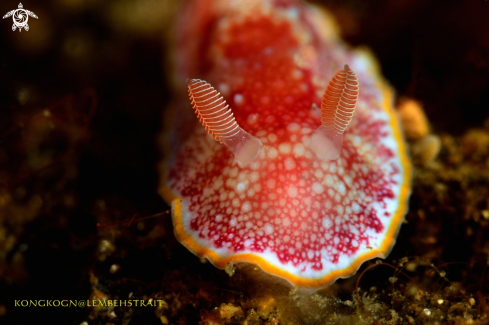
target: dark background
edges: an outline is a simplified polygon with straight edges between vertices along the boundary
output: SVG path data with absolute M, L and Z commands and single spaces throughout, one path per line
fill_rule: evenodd
M 174 31 L 170 28 L 177 1 L 138 0 L 114 1 L 49 0 L 23 2 L 24 8 L 33 11 L 40 19 L 29 18 L 30 31 L 12 32 L 12 17 L 0 21 L 0 322 L 30 324 L 43 317 L 51 322 L 82 323 L 90 312 L 93 319 L 106 319 L 83 308 L 29 309 L 13 307 L 14 299 L 86 299 L 97 291 L 123 296 L 128 292 L 144 295 L 152 285 L 172 289 L 168 279 L 185 277 L 185 270 L 199 268 L 199 262 L 173 239 L 169 216 L 147 220 L 127 229 L 119 225 L 97 228 L 97 223 L 129 220 L 136 213 L 143 217 L 169 209 L 157 193 L 158 179 L 157 164 L 161 157 L 156 140 L 162 124 L 162 113 L 173 97 L 168 82 L 171 69 L 165 63 L 171 48 L 165 40 Z M 386 0 L 370 1 L 321 1 L 336 17 L 345 40 L 355 46 L 368 46 L 378 58 L 384 75 L 396 90 L 398 97 L 409 96 L 422 102 L 435 133 L 457 136 L 472 128 L 487 127 L 489 86 L 489 3 L 483 0 L 456 1 Z M 116 252 L 106 259 L 100 241 L 103 237 L 118 242 Z M 198 273 L 208 283 L 220 273 L 208 265 Z M 0 9 L 2 15 L 18 7 L 17 1 L 1 1 Z M 40 116 L 48 108 L 56 131 Z M 121 272 L 114 275 L 106 271 L 114 263 L 121 266 Z M 465 252 L 454 252 L 453 260 L 462 259 Z M 401 245 L 397 256 L 406 253 L 409 248 Z M 199 319 L 197 314 L 188 318 L 190 324 Z

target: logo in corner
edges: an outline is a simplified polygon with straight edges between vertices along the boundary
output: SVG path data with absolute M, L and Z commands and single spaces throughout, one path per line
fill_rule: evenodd
M 27 23 L 28 21 L 28 16 L 38 19 L 38 16 L 36 15 L 31 11 L 23 9 L 23 7 L 22 3 L 19 3 L 18 8 L 9 12 L 3 16 L 3 19 L 13 16 L 13 20 L 14 24 L 12 26 L 12 30 L 14 31 L 18 28 L 20 33 L 22 29 L 23 27 L 27 32 L 29 29 L 29 27 Z

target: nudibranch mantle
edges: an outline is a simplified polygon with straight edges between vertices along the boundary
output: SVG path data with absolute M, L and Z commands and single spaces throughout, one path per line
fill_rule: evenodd
M 272 0 L 220 1 L 201 0 L 187 3 L 177 21 L 176 67 L 183 98 L 186 77 L 206 80 L 216 87 L 232 109 L 237 124 L 264 144 L 256 159 L 244 166 L 237 163 L 229 149 L 213 139 L 199 123 L 187 99 L 174 106 L 171 130 L 165 133 L 166 159 L 162 168 L 161 194 L 171 204 L 176 238 L 197 256 L 209 259 L 217 268 L 223 268 L 229 263 L 254 263 L 267 272 L 283 278 L 295 285 L 318 288 L 354 274 L 364 261 L 377 257 L 385 257 L 391 249 L 405 215 L 410 188 L 410 166 L 397 118 L 392 106 L 392 93 L 380 76 L 374 60 L 366 51 L 351 51 L 337 38 L 335 26 L 328 17 L 315 8 L 290 0 Z M 323 160 L 310 149 L 311 134 L 321 125 L 319 110 L 322 95 L 330 79 L 346 63 L 358 74 L 360 92 L 354 117 L 345 132 L 340 157 L 334 161 Z

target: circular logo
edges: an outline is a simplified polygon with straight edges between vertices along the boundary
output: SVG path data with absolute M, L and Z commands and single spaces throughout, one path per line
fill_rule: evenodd
M 14 23 L 18 28 L 22 28 L 26 25 L 27 25 L 28 20 L 28 16 L 27 12 L 23 9 L 17 9 L 13 15 L 13 19 Z

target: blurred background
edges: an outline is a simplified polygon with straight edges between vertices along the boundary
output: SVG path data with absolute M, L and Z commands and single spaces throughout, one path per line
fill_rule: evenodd
M 83 299 L 107 297 L 163 298 L 168 302 L 166 317 L 175 324 L 196 324 L 202 317 L 201 309 L 213 309 L 213 301 L 202 288 L 225 288 L 227 279 L 209 264 L 203 264 L 174 240 L 169 215 L 126 224 L 107 225 L 112 222 L 128 222 L 134 216 L 147 216 L 166 211 L 168 207 L 157 193 L 158 179 L 157 164 L 161 157 L 157 143 L 164 109 L 172 99 L 172 90 L 168 83 L 171 69 L 166 62 L 172 48 L 168 42 L 169 34 L 179 32 L 170 25 L 180 3 L 176 0 L 50 0 L 22 2 L 24 8 L 35 13 L 39 19 L 28 17 L 29 31 L 12 31 L 12 17 L 0 20 L 0 323 L 31 324 L 43 317 L 53 323 L 78 324 L 83 323 L 164 323 L 164 310 L 140 309 L 97 311 L 85 308 L 14 308 L 14 299 Z M 472 129 L 489 129 L 489 4 L 486 0 L 444 1 L 401 0 L 397 1 L 324 0 L 315 2 L 329 9 L 336 18 L 344 40 L 354 46 L 368 46 L 377 57 L 385 77 L 396 90 L 398 98 L 414 97 L 422 103 L 435 134 L 446 134 L 455 140 Z M 467 241 L 464 227 L 461 231 L 447 230 L 451 234 L 458 234 L 456 243 L 447 244 L 448 238 L 435 255 L 444 260 L 469 262 L 467 255 L 480 238 Z M 429 242 L 412 245 L 417 229 L 414 218 L 411 224 L 403 228 L 392 256 L 423 255 Z M 18 2 L 8 0 L 0 2 L 1 15 L 18 8 Z M 414 206 L 419 207 L 424 201 L 414 194 Z M 465 272 L 455 273 L 462 283 Z M 448 220 L 436 225 L 446 227 Z

